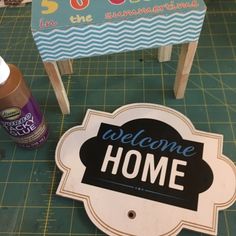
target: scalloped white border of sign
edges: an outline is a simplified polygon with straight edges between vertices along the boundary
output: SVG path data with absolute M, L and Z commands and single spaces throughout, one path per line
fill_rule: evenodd
M 96 226 L 109 235 L 115 236 L 134 235 L 147 235 L 152 236 L 163 235 L 176 235 L 184 228 L 208 234 L 216 235 L 218 226 L 218 215 L 219 211 L 227 208 L 235 202 L 236 198 L 236 168 L 233 162 L 228 158 L 222 154 L 223 136 L 221 135 L 196 130 L 193 126 L 190 120 L 180 113 L 172 109 L 159 105 L 143 103 L 137 103 L 124 106 L 111 113 L 92 110 L 88 110 L 84 119 L 82 125 L 74 127 L 69 130 L 63 135 L 58 144 L 56 150 L 56 164 L 63 173 L 60 183 L 57 190 L 57 194 L 72 199 L 83 201 L 87 214 Z M 199 203 L 197 211 L 193 211 L 158 202 L 148 200 L 98 187 L 81 183 L 86 168 L 81 161 L 79 155 L 80 148 L 85 141 L 92 137 L 96 136 L 101 123 L 121 125 L 133 119 L 148 118 L 162 121 L 172 126 L 186 139 L 204 143 L 203 160 L 206 161 L 213 171 L 214 180 L 210 188 L 199 195 Z M 130 219 L 127 214 L 132 209 L 136 214 L 135 219 Z

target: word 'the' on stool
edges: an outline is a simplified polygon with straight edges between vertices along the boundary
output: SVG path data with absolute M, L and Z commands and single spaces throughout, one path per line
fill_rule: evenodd
M 73 73 L 71 59 L 103 55 L 108 54 L 152 48 L 159 48 L 158 55 L 159 61 L 168 61 L 171 57 L 172 45 L 178 44 L 182 44 L 179 58 L 174 87 L 175 98 L 183 98 L 201 30 L 206 12 L 206 6 L 202 0 L 126 0 L 69 0 L 65 1 L 59 0 L 39 0 L 32 3 L 32 33 L 46 70 L 56 95 L 60 107 L 63 114 L 70 114 L 70 107 L 67 95 L 61 78 L 61 74 L 69 74 Z

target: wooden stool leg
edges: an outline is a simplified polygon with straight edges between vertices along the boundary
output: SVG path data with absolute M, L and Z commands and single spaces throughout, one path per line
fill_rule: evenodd
M 170 61 L 171 59 L 172 49 L 172 45 L 167 45 L 169 46 L 165 46 L 158 48 L 158 58 L 159 62 L 163 62 Z
M 59 61 L 57 62 L 61 75 L 69 74 L 73 74 L 73 69 L 72 60 L 65 60 L 63 61 Z
M 69 102 L 66 91 L 63 84 L 59 71 L 58 67 L 56 62 L 44 62 L 44 66 L 46 71 L 48 75 L 54 90 L 56 96 L 61 110 L 63 114 L 69 114 L 70 112 L 70 107 Z
M 180 99 L 184 97 L 185 90 L 187 85 L 189 74 L 190 73 L 194 57 L 197 48 L 198 42 L 199 41 L 194 41 L 196 42 L 192 42 L 185 44 L 184 43 L 181 47 L 181 51 L 178 64 L 175 82 L 174 87 L 175 98 Z

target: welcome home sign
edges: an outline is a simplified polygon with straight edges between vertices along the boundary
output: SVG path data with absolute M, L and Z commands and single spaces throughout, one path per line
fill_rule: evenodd
M 151 236 L 164 235 L 177 235 L 183 227 L 208 234 L 217 234 L 218 211 L 228 207 L 234 203 L 236 198 L 236 169 L 234 163 L 222 154 L 223 136 L 196 130 L 188 119 L 180 113 L 172 109 L 163 106 L 151 104 L 131 104 L 120 108 L 111 114 L 92 110 L 88 110 L 82 125 L 68 130 L 59 141 L 56 151 L 56 162 L 63 174 L 57 190 L 58 195 L 78 200 L 83 201 L 88 215 L 95 225 L 109 235 L 147 235 Z

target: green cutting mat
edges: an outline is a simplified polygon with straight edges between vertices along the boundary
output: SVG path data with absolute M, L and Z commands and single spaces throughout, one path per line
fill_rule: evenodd
M 33 235 L 56 235 L 60 236 L 77 235 L 83 236 L 104 235 L 101 231 L 96 228 L 87 217 L 82 203 L 56 196 L 55 192 L 59 182 L 61 173 L 55 165 L 54 158 L 55 147 L 60 137 L 68 128 L 81 123 L 88 108 L 111 112 L 122 105 L 135 102 L 149 102 L 169 106 L 181 112 L 191 119 L 197 129 L 224 134 L 224 153 L 236 163 L 236 0 L 227 1 L 223 0 L 213 1 L 207 1 L 208 11 L 185 97 L 183 100 L 175 100 L 172 91 L 176 68 L 179 47 L 174 47 L 172 62 L 160 64 L 157 60 L 157 50 L 149 50 L 83 59 L 74 62 L 75 75 L 63 78 L 71 104 L 71 115 L 63 116 L 60 112 L 52 88 L 44 71 L 42 63 L 31 35 L 30 24 L 31 9 L 29 4 L 23 8 L 0 9 L 0 54 L 7 61 L 20 67 L 35 97 L 38 101 L 50 127 L 50 134 L 49 141 L 40 149 L 31 151 L 23 150 L 14 145 L 0 128 L 0 235 Z M 219 236 L 236 236 L 236 204 L 219 214 Z M 183 230 L 179 235 L 203 235 L 192 231 Z

